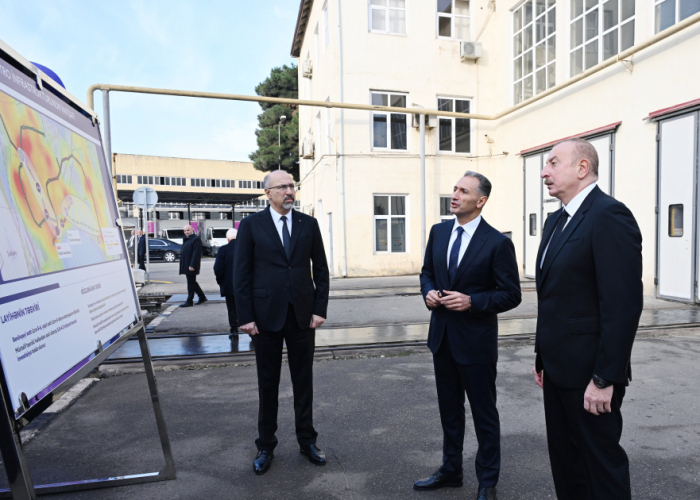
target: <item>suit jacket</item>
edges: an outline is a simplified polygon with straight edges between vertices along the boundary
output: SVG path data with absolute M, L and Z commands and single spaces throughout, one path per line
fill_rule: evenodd
M 290 241 L 291 253 L 288 260 L 283 245 L 269 208 L 242 219 L 237 233 L 235 267 L 235 299 L 239 326 L 255 321 L 259 330 L 274 332 L 282 329 L 287 315 L 289 304 L 293 304 L 299 328 L 308 329 L 313 314 L 326 318 L 329 293 L 329 275 L 323 243 L 318 223 L 315 219 L 305 214 L 292 210 L 290 216 L 293 222 Z
M 184 238 L 180 256 L 180 269 L 179 274 L 190 275 L 198 275 L 200 271 L 202 251 L 202 244 L 200 238 L 194 233 L 188 237 Z M 193 271 L 188 270 L 191 266 L 195 270 Z
M 138 250 L 137 252 L 139 256 L 145 256 L 146 252 L 146 240 L 145 236 L 142 236 L 138 238 Z
M 586 387 L 594 374 L 614 383 L 625 384 L 631 377 L 630 356 L 643 305 L 642 264 L 642 237 L 635 219 L 627 207 L 595 187 L 588 195 L 556 241 L 547 251 L 543 267 L 539 267 L 543 252 L 549 242 L 562 210 L 557 211 L 546 221 L 537 258 L 537 274 L 538 312 L 536 346 L 538 370 L 543 368 L 555 385 L 563 388 L 580 389 Z
M 493 228 L 482 218 L 474 233 L 458 267 L 454 283 L 450 283 L 447 264 L 449 242 L 455 220 L 446 221 L 435 225 L 431 229 L 420 280 L 424 300 L 430 290 L 441 290 L 457 291 L 470 296 L 472 307 L 465 312 L 451 311 L 442 305 L 432 310 L 428 340 L 428 347 L 436 354 L 442 342 L 443 335 L 447 335 L 454 359 L 461 364 L 478 364 L 496 362 L 498 357 L 497 341 L 498 333 L 497 314 L 515 308 L 521 301 L 520 281 L 513 242 Z
M 236 243 L 236 239 L 233 239 L 227 244 L 220 247 L 216 255 L 214 267 L 214 271 L 217 283 L 220 287 L 221 296 L 234 296 L 234 270 Z

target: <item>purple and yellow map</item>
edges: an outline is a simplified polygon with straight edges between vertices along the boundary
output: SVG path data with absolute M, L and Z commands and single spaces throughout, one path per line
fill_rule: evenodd
M 0 91 L 0 281 L 7 281 L 104 262 L 120 258 L 121 249 L 114 246 L 114 225 L 106 196 L 105 182 L 98 156 L 101 152 L 96 144 Z

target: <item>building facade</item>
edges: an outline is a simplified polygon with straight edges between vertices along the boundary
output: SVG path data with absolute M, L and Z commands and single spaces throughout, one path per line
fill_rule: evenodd
M 644 293 L 691 302 L 698 298 L 696 273 L 700 270 L 697 223 L 697 157 L 700 66 L 695 56 L 700 48 L 699 4 L 678 0 L 655 2 L 644 0 L 528 0 L 504 4 L 485 0 L 369 0 L 365 2 L 302 0 L 291 53 L 299 59 L 300 99 L 434 109 L 437 115 L 426 120 L 426 227 L 449 217 L 449 198 L 456 180 L 468 169 L 485 174 L 495 186 L 483 214 L 492 225 L 512 237 L 524 277 L 534 277 L 534 261 L 545 217 L 560 206 L 543 191 L 539 173 L 553 142 L 576 135 L 593 141 L 601 160 L 599 186 L 631 208 L 644 235 Z M 342 274 L 344 256 L 348 277 L 419 273 L 421 264 L 419 129 L 412 114 L 351 110 L 340 110 L 301 106 L 300 115 L 302 209 L 318 217 L 335 275 Z M 440 118 L 439 111 L 470 112 L 500 119 Z M 640 50 L 640 44 L 654 41 L 657 34 L 693 22 L 681 31 Z M 340 167 L 344 160 L 345 220 L 341 220 Z M 621 61 L 618 54 L 632 48 L 636 54 Z M 557 90 L 557 86 L 583 74 L 581 80 Z M 550 96 L 527 101 L 554 88 Z M 342 227 L 345 231 L 345 252 L 342 248 Z M 597 72 L 605 60 L 612 65 Z

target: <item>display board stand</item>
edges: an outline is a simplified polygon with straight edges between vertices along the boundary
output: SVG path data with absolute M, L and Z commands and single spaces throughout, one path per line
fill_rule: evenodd
M 33 500 L 39 495 L 78 491 L 170 480 L 176 478 L 175 466 L 168 434 L 162 410 L 149 347 L 142 319 L 126 334 L 106 349 L 99 351 L 93 359 L 54 390 L 52 394 L 45 397 L 46 402 L 39 408 L 33 407 L 18 420 L 15 419 L 3 371 L 0 369 L 0 395 L 2 399 L 0 411 L 0 450 L 10 489 L 0 490 L 0 498 L 12 498 L 16 500 Z M 21 443 L 20 430 L 44 410 L 63 393 L 99 365 L 134 334 L 138 336 L 156 422 L 166 466 L 159 472 L 136 474 L 41 485 L 34 485 L 31 477 L 27 459 Z

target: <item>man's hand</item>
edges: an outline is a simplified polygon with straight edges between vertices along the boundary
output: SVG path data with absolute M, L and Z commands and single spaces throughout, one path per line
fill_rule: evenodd
M 312 318 L 310 324 L 310 329 L 314 329 L 318 328 L 325 322 L 325 318 L 316 315 L 312 315 Z
M 584 394 L 584 409 L 596 416 L 603 413 L 611 412 L 611 401 L 614 389 L 612 385 L 603 389 L 596 387 L 592 379 L 591 380 Z
M 189 269 L 189 271 L 195 271 L 195 269 L 194 268 L 190 266 Z
M 543 382 L 544 370 L 543 370 L 538 373 L 536 369 L 536 366 L 533 365 L 533 369 L 532 369 L 535 381 L 540 388 L 543 388 Z
M 455 311 L 465 311 L 471 308 L 471 301 L 470 296 L 457 292 L 453 291 L 449 291 L 445 290 L 444 295 L 440 300 L 441 304 L 445 306 L 447 309 Z
M 425 300 L 428 307 L 432 309 L 438 307 L 440 304 L 440 296 L 439 296 L 437 291 L 436 290 L 432 290 L 428 292 L 428 293 Z
M 251 336 L 255 335 L 259 333 L 257 326 L 255 322 L 250 322 L 250 323 L 240 326 L 240 329 L 245 333 Z

